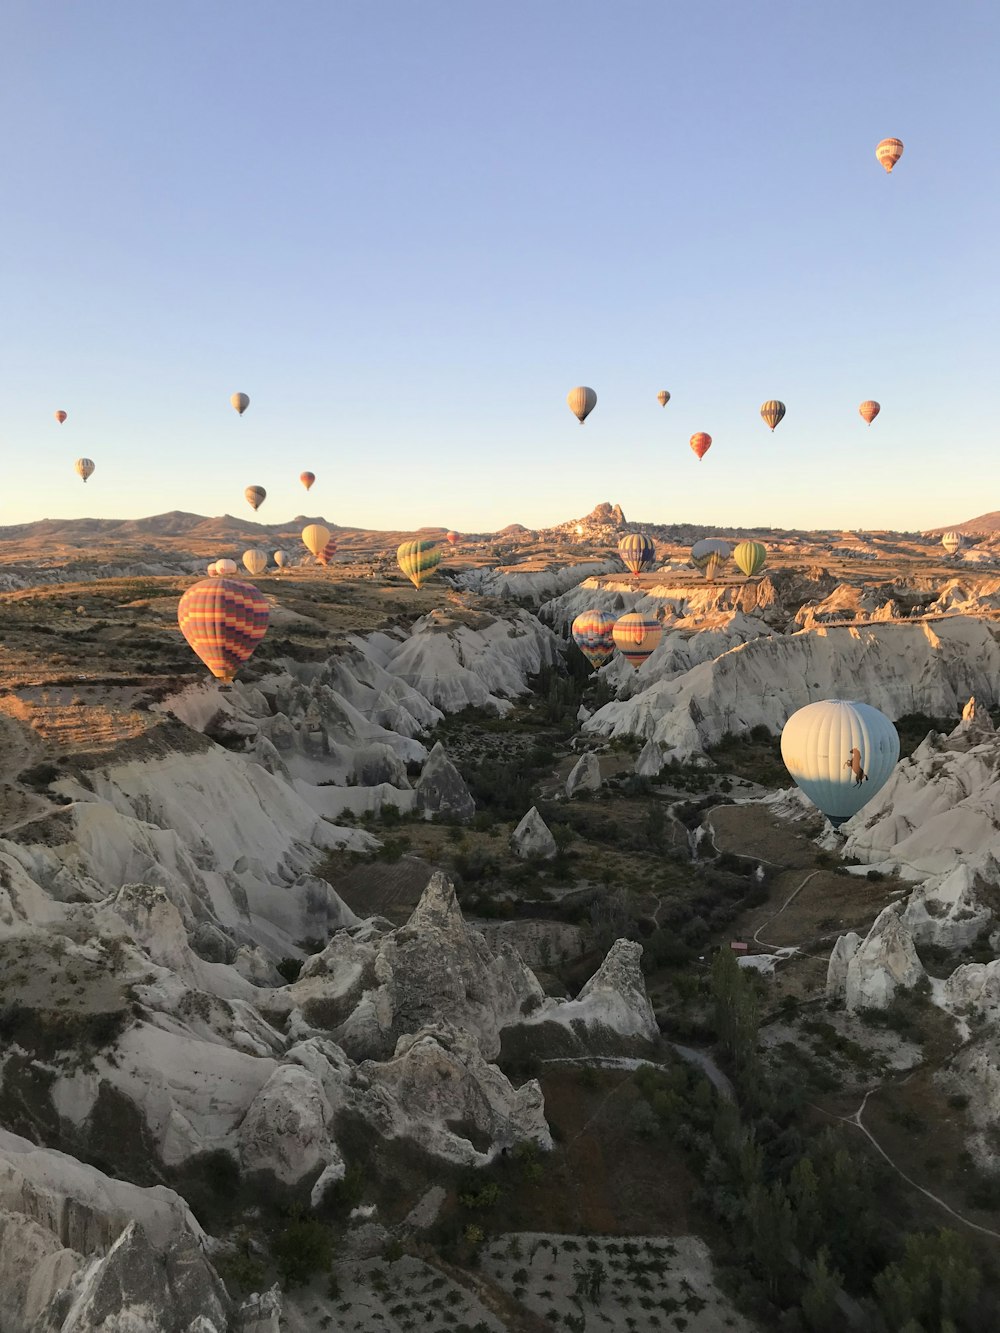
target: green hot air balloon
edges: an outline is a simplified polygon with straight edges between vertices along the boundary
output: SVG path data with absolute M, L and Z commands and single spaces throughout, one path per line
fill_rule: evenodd
M 751 541 L 742 541 L 732 551 L 732 558 L 739 569 L 749 578 L 759 572 L 765 566 L 767 553 L 766 547 L 761 542 Z
M 433 540 L 424 539 L 405 542 L 397 548 L 397 561 L 400 569 L 418 589 L 426 577 L 430 575 L 440 562 L 442 554 Z

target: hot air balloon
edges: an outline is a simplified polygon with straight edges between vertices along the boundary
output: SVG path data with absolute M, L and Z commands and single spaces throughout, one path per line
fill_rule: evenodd
M 620 539 L 618 545 L 618 553 L 625 566 L 633 575 L 637 576 L 645 569 L 650 567 L 655 557 L 655 545 L 644 533 L 628 533 Z
M 614 645 L 637 671 L 658 646 L 662 636 L 662 625 L 659 620 L 637 613 L 629 613 L 619 618 L 615 623 L 612 630 Z
M 267 553 L 261 549 L 253 548 L 244 552 L 242 558 L 246 570 L 253 576 L 260 576 L 267 567 L 268 559 Z
M 67 418 L 67 413 L 63 410 L 57 410 L 54 414 L 56 421 L 60 424 L 64 423 Z
M 287 553 L 283 550 L 279 550 L 273 553 L 274 564 L 280 569 L 284 567 L 288 564 L 289 560 Z
M 222 681 L 231 682 L 238 668 L 247 661 L 266 632 L 269 616 L 267 602 L 254 586 L 228 578 L 201 580 L 188 589 L 181 598 L 178 607 L 178 624 L 189 644 L 213 674 Z
M 232 576 L 236 574 L 238 569 L 236 562 L 228 558 L 224 558 L 216 561 L 216 572 L 219 576 L 226 577 Z
M 893 168 L 902 156 L 904 149 L 902 141 L 897 138 L 887 138 L 879 142 L 876 148 L 876 157 L 887 173 L 891 173 Z
M 731 555 L 731 548 L 726 542 L 720 539 L 702 539 L 694 544 L 690 553 L 690 558 L 693 565 L 704 573 L 706 579 L 713 579 Z
M 874 419 L 880 412 L 880 404 L 873 400 L 866 400 L 859 405 L 859 412 L 863 419 L 870 425 Z
M 767 400 L 761 405 L 760 414 L 773 433 L 776 426 L 784 417 L 786 410 L 785 404 L 778 400 Z
M 598 610 L 590 610 L 582 613 L 575 618 L 572 624 L 571 632 L 574 641 L 593 668 L 597 669 L 604 665 L 613 655 L 615 644 L 613 634 L 615 619 L 614 615 Z
M 244 493 L 247 501 L 256 512 L 266 498 L 266 491 L 262 486 L 252 485 L 246 488 Z
M 597 403 L 597 393 L 591 388 L 584 386 L 578 386 L 570 391 L 567 397 L 567 402 L 571 410 L 582 425 Z
M 662 390 L 657 394 L 657 399 L 661 406 L 661 407 L 665 407 L 669 401 L 671 396 L 669 392 L 670 391 Z
M 759 572 L 763 568 L 766 561 L 767 551 L 765 546 L 761 543 L 753 541 L 744 541 L 737 544 L 732 553 L 732 557 L 737 566 L 748 578 Z
M 249 405 L 249 398 L 247 394 L 241 392 L 237 392 L 232 395 L 230 400 L 231 404 L 241 417 Z
M 75 470 L 85 483 L 95 470 L 95 463 L 89 458 L 82 457 L 77 460 L 75 464 Z
M 446 535 L 446 540 L 450 546 L 454 547 L 458 545 L 461 539 L 460 534 L 454 531 L 449 531 Z
M 949 555 L 953 555 L 964 545 L 963 535 L 955 531 L 949 531 L 944 533 L 941 539 L 941 544 Z
M 316 479 L 315 474 L 310 471 L 305 471 L 300 474 L 300 481 L 307 491 L 310 490 Z
M 899 757 L 899 738 L 893 723 L 879 710 L 865 703 L 839 700 L 811 703 L 795 712 L 785 724 L 780 740 L 782 759 L 796 784 L 836 827 L 855 814 L 885 785 Z
M 210 576 L 217 576 L 217 570 L 215 560 L 207 565 L 207 574 Z
M 336 538 L 331 536 L 317 557 L 318 562 L 323 566 L 327 566 L 338 548 Z
M 712 443 L 712 437 L 708 434 L 704 432 L 696 432 L 691 438 L 689 442 L 691 448 L 700 461 L 705 456 Z
M 322 524 L 309 524 L 302 531 L 302 541 L 313 555 L 319 559 L 331 537 L 331 531 Z
M 397 548 L 397 561 L 401 570 L 418 589 L 424 580 L 440 562 L 441 554 L 434 541 L 427 539 L 404 542 Z

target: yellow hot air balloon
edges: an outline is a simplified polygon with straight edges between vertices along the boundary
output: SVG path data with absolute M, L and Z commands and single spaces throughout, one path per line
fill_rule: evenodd
M 57 410 L 54 414 L 55 418 L 59 424 L 64 423 L 67 418 L 67 413 L 63 410 Z
M 251 485 L 246 488 L 244 493 L 247 501 L 256 512 L 266 498 L 266 491 L 263 487 L 256 485 Z
M 766 548 L 762 543 L 753 541 L 744 541 L 737 544 L 732 553 L 732 557 L 736 565 L 748 578 L 759 572 L 763 567 L 766 561 L 767 552 Z
M 266 552 L 256 548 L 252 548 L 244 552 L 242 558 L 244 566 L 252 576 L 260 576 L 267 567 L 268 559 Z
M 897 138 L 886 138 L 879 142 L 875 150 L 877 159 L 887 172 L 890 173 L 903 154 L 904 148 L 902 141 Z
M 434 541 L 427 539 L 404 542 L 397 548 L 397 561 L 401 570 L 418 589 L 426 577 L 430 575 L 440 562 L 441 554 Z
M 778 400 L 767 400 L 761 405 L 760 416 L 773 432 L 777 424 L 781 422 L 786 412 L 785 404 Z
M 75 470 L 85 483 L 95 470 L 96 465 L 90 458 L 82 457 L 77 460 L 75 464 Z
M 661 406 L 661 407 L 665 407 L 669 401 L 671 396 L 669 392 L 665 390 L 661 390 L 657 395 L 657 399 Z
M 869 426 L 880 411 L 880 404 L 873 400 L 866 400 L 859 405 L 859 413 Z
M 584 386 L 579 386 L 572 389 L 567 396 L 567 402 L 571 410 L 582 425 L 597 403 L 597 393 L 591 388 Z
M 323 553 L 332 535 L 329 529 L 320 524 L 310 524 L 304 528 L 301 535 L 303 542 L 317 560 Z
M 233 407 L 241 417 L 249 405 L 249 398 L 247 394 L 240 392 L 232 394 L 230 401 Z

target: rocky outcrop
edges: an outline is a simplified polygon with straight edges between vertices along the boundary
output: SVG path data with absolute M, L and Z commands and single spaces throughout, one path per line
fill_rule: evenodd
M 662 770 L 665 764 L 664 754 L 659 744 L 650 739 L 646 741 L 635 763 L 634 771 L 637 776 L 649 778 L 656 777 Z
M 993 920 L 993 913 L 976 895 L 976 873 L 967 865 L 959 864 L 943 877 L 935 877 L 914 889 L 903 911 L 902 920 L 917 944 L 927 944 L 956 951 L 966 948 L 988 929 Z M 993 882 L 998 878 L 994 867 Z
M 926 973 L 916 953 L 912 937 L 900 918 L 898 906 L 887 906 L 879 915 L 847 965 L 844 994 L 846 1007 L 850 1011 L 867 1008 L 883 1009 L 889 1006 L 898 990 L 912 989 L 925 979 Z
M 313 1072 L 296 1064 L 280 1066 L 253 1100 L 239 1129 L 239 1148 L 242 1165 L 249 1171 L 267 1172 L 283 1184 L 293 1185 L 303 1178 L 333 1167 L 331 1179 L 341 1177 L 345 1170 L 343 1159 L 332 1137 L 333 1111 L 321 1081 Z
M 829 1003 L 841 1003 L 845 1000 L 848 968 L 861 943 L 861 937 L 854 932 L 849 932 L 837 940 L 829 960 L 826 985 L 826 996 Z
M 555 839 L 534 805 L 522 819 L 511 834 L 511 848 L 520 859 L 550 859 L 556 855 L 558 849 Z
M 995 1023 L 1000 1015 L 1000 959 L 985 963 L 966 964 L 959 967 L 946 979 L 944 989 L 945 1000 L 955 1011 L 964 1012 L 971 1011 Z
M 417 808 L 428 818 L 438 815 L 467 822 L 475 813 L 475 803 L 461 775 L 448 757 L 441 742 L 437 742 L 432 749 L 416 784 Z
M 565 788 L 567 797 L 571 797 L 578 792 L 594 792 L 599 790 L 602 784 L 602 780 L 599 762 L 597 756 L 590 751 L 581 756 L 568 775 Z

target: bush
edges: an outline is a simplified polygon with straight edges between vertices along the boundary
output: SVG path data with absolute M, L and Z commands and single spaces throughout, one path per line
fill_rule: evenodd
M 285 981 L 290 984 L 295 982 L 298 978 L 303 964 L 303 960 L 298 958 L 290 957 L 284 957 L 276 965 L 276 969 Z
M 329 1268 L 333 1257 L 333 1233 L 325 1224 L 313 1219 L 295 1219 L 275 1237 L 272 1243 L 272 1254 L 280 1277 L 285 1287 L 305 1284 L 314 1274 Z

